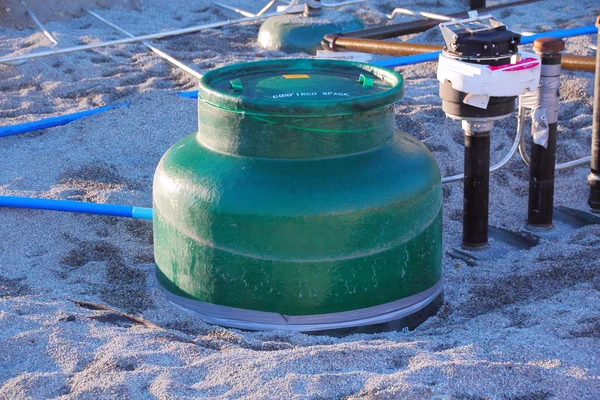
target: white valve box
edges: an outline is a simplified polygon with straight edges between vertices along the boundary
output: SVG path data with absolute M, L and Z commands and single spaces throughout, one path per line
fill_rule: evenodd
M 453 89 L 470 94 L 469 98 L 474 102 L 468 102 L 473 106 L 486 109 L 487 105 L 485 98 L 494 97 L 506 97 L 517 96 L 526 90 L 532 91 L 536 89 L 540 81 L 541 62 L 539 57 L 532 53 L 520 52 L 512 57 L 511 64 L 495 66 L 464 62 L 450 57 L 442 53 L 439 57 L 437 76 L 438 80 L 442 83 L 450 81 Z

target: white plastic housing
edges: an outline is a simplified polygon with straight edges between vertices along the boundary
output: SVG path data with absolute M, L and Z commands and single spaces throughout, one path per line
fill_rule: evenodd
M 501 97 L 518 96 L 526 89 L 532 91 L 536 89 L 540 81 L 541 62 L 539 57 L 532 53 L 520 52 L 510 59 L 514 63 L 498 66 L 493 66 L 469 63 L 451 58 L 441 53 L 439 58 L 437 77 L 440 82 L 450 81 L 453 89 L 477 96 L 488 96 Z

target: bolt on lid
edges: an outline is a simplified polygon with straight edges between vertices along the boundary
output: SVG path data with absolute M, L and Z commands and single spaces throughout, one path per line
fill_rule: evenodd
M 322 115 L 344 114 L 378 108 L 394 103 L 402 97 L 404 89 L 402 76 L 393 71 L 365 64 L 338 60 L 300 59 L 284 59 L 235 64 L 213 70 L 205 74 L 200 82 L 199 99 L 214 106 L 235 112 L 248 112 L 273 115 L 277 114 Z

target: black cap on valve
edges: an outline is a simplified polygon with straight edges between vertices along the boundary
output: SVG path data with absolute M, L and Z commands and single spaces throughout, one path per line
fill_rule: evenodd
M 460 28 L 454 32 L 453 40 L 444 47 L 444 52 L 448 55 L 452 56 L 467 62 L 480 63 L 490 65 L 500 65 L 510 63 L 510 57 L 518 52 L 521 36 L 509 30 L 503 25 L 492 28 L 488 30 L 479 30 L 464 28 Z

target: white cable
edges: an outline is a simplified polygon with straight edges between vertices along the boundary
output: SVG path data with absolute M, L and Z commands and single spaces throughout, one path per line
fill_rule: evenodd
M 521 137 L 519 145 L 519 151 L 521 158 L 525 163 L 525 164 L 529 165 L 530 161 L 529 156 L 527 153 L 525 145 L 525 138 L 523 134 L 523 128 L 525 121 L 525 111 L 520 102 L 519 101 L 518 113 L 519 111 L 517 122 L 517 134 L 521 133 Z
M 426 12 L 421 12 L 419 11 L 415 12 L 405 8 L 395 8 L 391 14 L 386 17 L 391 20 L 397 15 L 400 14 L 415 16 L 421 16 L 425 18 L 438 20 L 445 21 L 449 21 L 453 19 L 448 16 L 434 13 Z
M 490 166 L 489 173 L 493 172 L 501 168 L 509 162 L 516 152 L 520 142 L 521 141 L 522 131 L 517 130 L 516 136 L 511 148 L 505 157 L 499 162 L 491 167 Z M 464 179 L 464 174 L 460 174 L 442 178 L 442 184 L 457 181 Z
M 140 42 L 143 44 L 156 54 L 177 67 L 182 69 L 195 77 L 199 79 L 202 78 L 202 74 L 201 74 L 185 64 L 169 55 L 161 50 L 153 46 L 147 41 Z M 86 9 L 87 12 L 104 23 L 126 35 L 130 37 L 134 37 L 134 35 L 123 29 L 111 22 L 107 20 L 95 13 L 91 11 Z
M 214 1 L 212 3 L 218 6 L 238 13 L 246 17 L 255 17 L 263 15 L 267 11 L 279 0 L 270 0 L 258 13 L 254 14 L 247 11 L 218 2 Z M 337 3 L 329 3 L 321 2 L 321 6 L 324 8 L 335 8 L 348 5 L 362 3 L 370 0 L 350 0 Z M 288 5 L 287 11 L 281 13 L 288 12 L 290 8 Z
M 266 12 L 275 4 L 277 0 L 271 0 L 256 14 L 256 16 L 260 16 L 264 14 Z
M 519 145 L 519 151 L 521 158 L 526 165 L 530 166 L 530 158 L 526 151 L 525 142 L 525 136 L 521 133 L 523 133 L 523 128 L 525 117 L 524 109 L 519 101 L 519 114 L 517 126 L 517 135 L 520 135 L 521 137 Z M 558 164 L 555 165 L 555 170 L 559 170 L 571 168 L 586 164 L 591 161 L 591 156 L 587 156 L 582 158 Z
M 235 7 L 230 6 L 219 2 L 213 1 L 212 4 L 235 12 L 245 17 L 250 18 L 260 17 L 274 5 L 278 0 L 270 0 L 258 13 L 254 14 L 242 9 Z M 277 13 L 283 14 L 287 13 L 297 4 L 298 0 L 291 0 L 290 3 L 284 3 L 287 4 L 285 9 Z M 365 0 L 359 0 L 362 1 L 367 1 Z
M 86 50 L 117 45 L 133 43 L 148 40 L 160 39 L 198 32 L 207 29 L 219 28 L 236 24 L 254 21 L 287 13 L 295 4 L 297 0 L 291 0 L 291 3 L 283 11 L 266 14 L 259 16 L 242 18 L 230 20 L 214 22 L 206 24 L 179 29 L 166 31 L 115 40 L 76 46 L 54 50 L 43 51 L 37 53 L 12 56 L 0 57 L 0 63 L 6 64 L 21 60 L 25 60 Z
M 344 1 L 336 3 L 331 3 L 321 2 L 322 7 L 327 8 L 334 8 L 349 5 L 361 3 L 365 2 L 370 0 L 347 0 L 349 1 Z
M 591 162 L 591 156 L 587 156 L 589 157 L 585 157 L 578 159 L 555 165 L 555 170 L 559 170 L 566 169 L 582 165 L 587 164 Z
M 233 11 L 245 17 L 252 18 L 250 17 L 255 17 L 256 15 L 244 10 L 234 7 L 218 2 L 213 1 L 212 3 L 217 6 Z
M 53 44 L 53 46 L 58 45 L 58 43 L 54 37 L 50 34 L 48 30 L 44 27 L 31 10 L 28 9 L 26 10 L 28 14 L 32 19 L 36 25 L 40 28 L 43 33 Z

